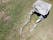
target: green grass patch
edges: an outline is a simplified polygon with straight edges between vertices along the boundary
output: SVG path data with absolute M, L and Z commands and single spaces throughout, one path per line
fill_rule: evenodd
M 19 23 L 22 23 L 22 20 L 24 20 L 26 13 L 28 10 L 29 9 L 31 8 L 32 4 L 34 1 L 32 0 L 10 0 L 10 2 L 5 3 L 1 3 L 0 6 L 0 13 L 2 11 L 7 12 L 4 14 L 8 14 L 6 15 L 11 16 L 11 22 L 9 23 L 3 21 L 3 19 L 0 20 L 0 40 L 5 40 L 5 37 L 13 27 L 16 27 L 17 25 L 21 25 Z M 15 23 L 18 23 L 16 26 L 15 26 Z

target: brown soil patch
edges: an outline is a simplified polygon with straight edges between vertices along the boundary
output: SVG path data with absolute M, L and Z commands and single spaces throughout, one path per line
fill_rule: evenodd
M 5 3 L 6 3 L 10 1 L 11 0 L 3 0 L 0 2 Z
M 5 22 L 10 22 L 11 20 L 11 16 L 7 15 L 7 13 L 3 11 L 1 12 L 0 13 L 0 20 L 3 20 Z

